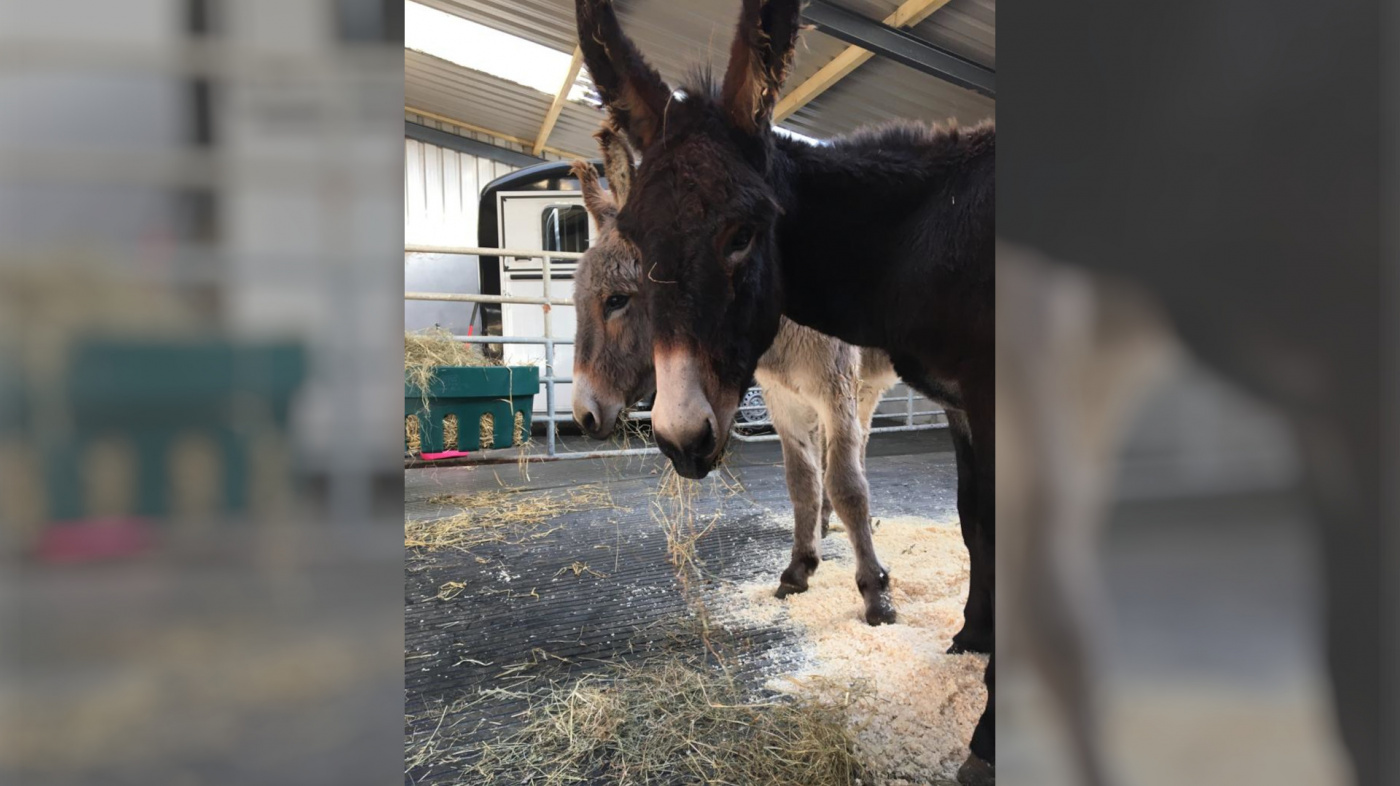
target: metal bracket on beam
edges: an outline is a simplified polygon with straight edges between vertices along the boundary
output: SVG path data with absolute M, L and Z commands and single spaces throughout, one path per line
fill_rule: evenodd
M 809 0 L 802 13 L 804 19 L 822 32 L 946 81 L 989 97 L 995 98 L 995 71 L 948 51 L 906 32 L 867 18 L 825 0 Z

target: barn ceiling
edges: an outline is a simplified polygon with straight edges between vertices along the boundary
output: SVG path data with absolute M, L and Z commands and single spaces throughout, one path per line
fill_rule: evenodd
M 952 118 L 966 124 L 995 117 L 995 100 L 877 55 L 852 70 L 780 122 L 783 127 L 819 139 L 849 132 L 861 125 L 888 119 L 909 118 L 943 121 Z M 530 143 L 537 142 L 555 97 L 524 86 L 409 49 L 405 53 L 405 108 L 450 119 L 475 130 Z M 624 28 L 667 81 L 675 85 L 693 65 L 709 62 L 722 70 L 741 0 L 617 0 L 616 5 Z M 491 27 L 570 55 L 576 46 L 573 0 L 419 0 L 422 4 Z M 903 4 L 928 15 L 907 30 L 910 34 L 986 67 L 995 68 L 995 0 L 909 0 Z M 596 148 L 591 136 L 603 114 L 593 105 L 565 101 L 544 143 L 551 153 L 595 157 Z M 811 78 L 849 48 L 846 43 L 814 29 L 804 31 L 785 93 L 808 98 Z M 881 21 L 901 8 L 900 0 L 836 0 L 836 4 L 870 19 Z M 586 67 L 578 77 L 587 83 Z

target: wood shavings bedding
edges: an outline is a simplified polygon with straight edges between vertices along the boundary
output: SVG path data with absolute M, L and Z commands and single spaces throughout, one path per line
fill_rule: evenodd
M 819 697 L 854 687 L 872 691 L 867 699 L 853 705 L 849 716 L 857 735 L 857 751 L 876 785 L 951 784 L 968 751 L 966 745 L 986 700 L 982 679 L 987 657 L 976 655 L 949 655 L 944 652 L 961 624 L 969 567 L 957 520 L 941 522 L 917 517 L 883 518 L 873 537 L 881 559 L 891 572 L 892 595 L 900 618 L 894 626 L 869 627 L 862 619 L 862 601 L 854 583 L 854 560 L 847 539 L 836 529 L 823 543 L 824 560 L 804 593 L 781 600 L 773 597 L 781 564 L 762 580 L 723 588 L 715 611 L 720 618 L 743 625 L 775 625 L 792 628 L 803 650 L 795 665 L 769 679 L 769 688 Z M 785 564 L 786 553 L 774 557 Z

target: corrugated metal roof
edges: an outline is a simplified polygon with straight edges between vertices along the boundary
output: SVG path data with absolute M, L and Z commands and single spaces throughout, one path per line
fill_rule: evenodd
M 951 117 L 968 124 L 994 116 L 995 101 L 877 56 L 797 112 L 784 125 L 809 136 L 827 137 L 851 131 L 860 125 L 893 118 L 911 118 L 941 121 Z M 506 135 L 533 141 L 552 100 L 550 95 L 412 51 L 405 52 L 406 104 Z M 741 0 L 618 0 L 618 12 L 625 29 L 664 78 L 675 85 L 697 64 L 712 63 L 717 71 L 723 69 Z M 418 0 L 422 3 L 561 51 L 572 52 L 576 42 L 573 0 Z M 910 31 L 975 62 L 995 67 L 995 0 L 952 0 Z M 550 147 L 587 157 L 597 155 L 592 135 L 602 114 L 593 107 L 570 103 L 565 106 L 549 139 Z M 803 33 L 788 90 L 800 84 L 847 47 L 845 43 L 815 30 Z M 841 5 L 870 18 L 882 19 L 900 6 L 900 0 L 840 0 Z
M 991 100 L 938 79 L 919 74 L 896 62 L 875 57 L 850 76 L 839 82 L 816 100 L 799 110 L 782 125 L 809 136 L 826 137 L 850 132 L 863 125 L 892 119 L 911 118 L 942 122 L 951 118 L 966 126 L 995 116 L 995 103 Z
M 910 30 L 912 34 L 980 64 L 995 68 L 996 37 L 995 32 L 995 0 L 954 0 Z

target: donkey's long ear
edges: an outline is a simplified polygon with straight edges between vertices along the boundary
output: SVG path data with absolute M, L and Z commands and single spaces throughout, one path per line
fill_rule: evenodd
M 635 172 L 633 158 L 627 144 L 610 124 L 605 123 L 594 135 L 599 144 L 603 156 L 605 173 L 608 179 L 612 197 L 619 211 L 625 204 Z
M 611 0 L 575 0 L 580 47 L 591 77 L 617 128 L 625 132 L 639 150 L 645 150 L 660 131 L 662 117 L 671 91 L 657 71 L 648 64 L 632 42 L 622 31 Z
M 800 27 L 800 0 L 744 0 L 722 89 L 722 102 L 732 121 L 743 131 L 756 134 L 768 126 L 777 97 L 791 65 L 796 40 Z
M 594 164 L 581 160 L 574 160 L 571 165 L 571 171 L 579 179 L 585 206 L 597 225 L 601 229 L 607 221 L 615 220 L 619 208 L 612 196 L 601 188 Z

